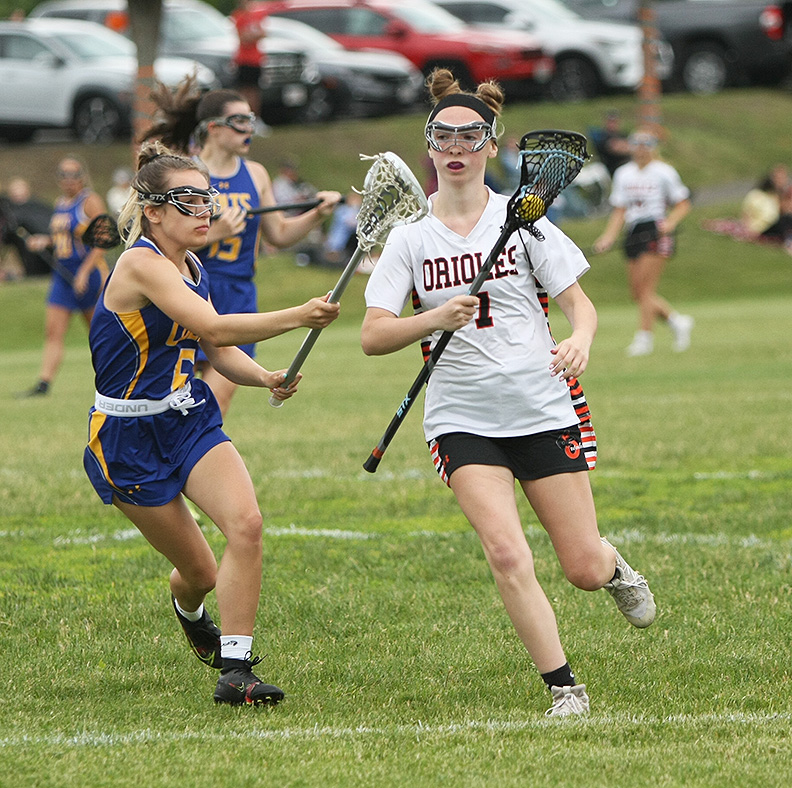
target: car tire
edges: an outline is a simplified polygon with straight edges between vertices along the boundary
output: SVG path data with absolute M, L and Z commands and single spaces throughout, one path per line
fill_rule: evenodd
M 682 62 L 680 73 L 681 82 L 683 89 L 691 93 L 700 95 L 717 93 L 728 85 L 730 81 L 730 69 L 725 50 L 719 45 L 712 43 L 700 43 L 692 46 L 686 50 Z
M 602 92 L 602 86 L 595 67 L 591 61 L 586 58 L 577 56 L 561 57 L 557 59 L 555 71 L 549 86 L 550 95 L 553 100 L 561 102 L 576 102 L 594 98 Z
M 333 119 L 337 113 L 337 109 L 333 93 L 327 88 L 322 85 L 313 90 L 306 105 L 302 110 L 300 116 L 300 120 L 305 123 L 318 123 L 327 121 Z
M 108 144 L 121 134 L 123 123 L 120 109 L 114 101 L 106 96 L 95 95 L 81 99 L 75 109 L 73 124 L 73 128 L 76 135 L 81 142 L 89 144 Z

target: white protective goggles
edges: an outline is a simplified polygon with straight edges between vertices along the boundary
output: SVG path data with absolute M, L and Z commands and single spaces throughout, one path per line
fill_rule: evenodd
M 473 153 L 483 149 L 487 142 L 495 139 L 494 131 L 491 125 L 483 121 L 475 122 L 457 126 L 435 121 L 426 124 L 425 135 L 430 146 L 437 151 L 444 152 L 455 146 L 459 146 L 465 151 Z
M 209 119 L 206 123 L 213 123 L 230 128 L 240 134 L 249 134 L 255 131 L 257 118 L 256 113 L 241 113 L 233 114 L 228 116 Z
M 164 193 L 148 193 L 140 192 L 140 197 L 157 204 L 171 203 L 181 213 L 185 215 L 198 218 L 207 215 L 212 217 L 220 213 L 219 192 L 213 188 L 205 189 L 189 186 L 182 186 L 171 189 Z

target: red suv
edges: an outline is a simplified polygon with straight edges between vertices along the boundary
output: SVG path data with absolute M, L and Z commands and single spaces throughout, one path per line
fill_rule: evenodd
M 290 18 L 307 24 L 330 36 L 349 49 L 384 49 L 402 53 L 427 75 L 436 66 L 450 67 L 463 86 L 469 88 L 486 79 L 496 79 L 510 92 L 525 96 L 538 93 L 538 89 L 549 81 L 555 68 L 554 60 L 543 51 L 537 39 L 522 31 L 473 29 L 438 6 L 419 0 L 275 0 L 257 5 L 262 14 Z

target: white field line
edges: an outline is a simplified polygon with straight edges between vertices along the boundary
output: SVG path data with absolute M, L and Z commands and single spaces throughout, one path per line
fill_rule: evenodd
M 746 726 L 753 727 L 792 722 L 792 713 L 760 714 L 755 713 L 726 712 L 695 715 L 671 715 L 660 717 L 640 715 L 614 716 L 599 716 L 595 714 L 584 717 L 553 719 L 542 717 L 515 721 L 477 720 L 439 725 L 424 724 L 420 722 L 409 725 L 340 727 L 317 726 L 297 729 L 232 731 L 222 732 L 203 729 L 195 731 L 165 731 L 148 728 L 124 733 L 83 731 L 75 734 L 21 735 L 0 738 L 0 749 L 40 746 L 71 749 L 85 747 L 117 747 L 154 743 L 174 743 L 186 741 L 218 742 L 306 740 L 310 741 L 342 739 L 358 740 L 367 737 L 408 737 L 416 739 L 441 739 L 466 734 L 539 730 L 558 725 L 609 730 L 622 729 L 628 725 L 635 728 L 660 726 L 672 729 L 680 729 L 719 726 Z
M 617 545 L 626 543 L 641 544 L 707 546 L 707 547 L 726 546 L 744 549 L 753 548 L 776 549 L 783 544 L 792 543 L 792 539 L 767 539 L 752 534 L 738 535 L 695 533 L 669 533 L 665 532 L 653 533 L 629 529 L 605 534 Z M 387 532 L 364 532 L 352 530 L 299 527 L 293 523 L 286 527 L 267 527 L 263 529 L 264 536 L 275 537 L 295 537 L 360 541 L 375 540 L 383 538 L 401 537 L 430 540 L 454 538 L 474 538 L 471 532 L 437 532 L 426 529 L 398 534 Z M 121 542 L 143 538 L 136 528 L 127 528 L 108 533 L 90 532 L 78 528 L 66 534 L 54 536 L 52 543 L 55 547 Z M 528 525 L 524 530 L 529 539 L 543 536 L 546 532 L 538 525 Z M 22 529 L 10 531 L 0 530 L 0 538 L 25 538 L 26 534 Z M 213 526 L 201 526 L 205 532 L 214 531 Z
M 711 547 L 765 548 L 778 549 L 779 545 L 792 542 L 792 539 L 767 539 L 751 534 L 725 534 L 646 532 L 635 529 L 619 530 L 605 534 L 616 544 L 689 545 Z M 341 528 L 306 528 L 292 523 L 285 527 L 264 527 L 264 536 L 279 537 L 303 537 L 309 539 L 338 539 L 352 542 L 391 538 L 395 536 L 430 540 L 437 539 L 472 538 L 473 534 L 468 531 L 443 532 L 424 530 L 396 534 L 384 531 L 354 531 Z M 144 538 L 136 528 L 123 528 L 111 533 L 91 532 L 77 527 L 68 533 L 55 536 L 52 542 L 54 547 L 120 542 Z M 524 530 L 529 539 L 544 535 L 545 531 L 538 525 L 527 525 Z M 27 534 L 21 528 L 11 531 L 0 531 L 0 538 L 24 538 Z M 205 525 L 201 527 L 206 533 L 214 530 L 213 525 Z

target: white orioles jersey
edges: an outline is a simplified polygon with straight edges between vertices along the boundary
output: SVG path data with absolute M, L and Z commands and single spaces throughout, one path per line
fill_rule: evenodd
M 490 437 L 512 437 L 568 427 L 579 422 L 566 381 L 550 375 L 552 339 L 547 324 L 535 277 L 553 298 L 569 287 L 590 267 L 583 254 L 562 231 L 543 217 L 536 224 L 547 240 L 540 242 L 525 230 L 512 235 L 479 294 L 479 313 L 453 336 L 429 379 L 424 408 L 424 429 L 427 442 L 447 432 L 462 431 Z M 431 214 L 414 224 L 400 226 L 392 230 L 365 291 L 367 307 L 378 307 L 399 316 L 412 293 L 416 308 L 429 311 L 457 295 L 464 295 L 498 239 L 505 217 L 508 197 L 490 192 L 488 204 L 474 230 L 466 237 L 459 236 Z M 442 332 L 437 332 L 430 338 L 433 345 Z
M 610 200 L 611 206 L 625 209 L 625 224 L 628 229 L 637 223 L 643 221 L 658 221 L 664 218 L 669 207 L 689 198 L 691 192 L 682 182 L 678 173 L 672 166 L 663 161 L 653 160 L 641 169 L 632 161 L 621 166 L 614 173 Z

